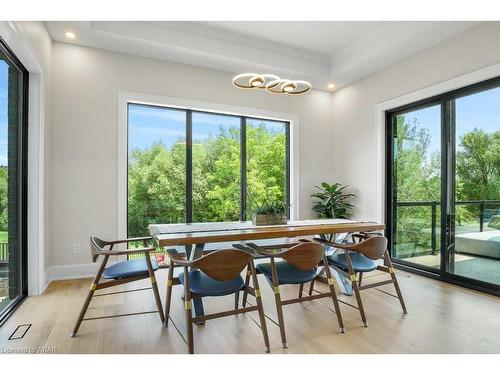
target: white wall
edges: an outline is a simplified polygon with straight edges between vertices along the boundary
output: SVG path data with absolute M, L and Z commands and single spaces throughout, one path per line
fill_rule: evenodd
M 466 31 L 416 55 L 345 87 L 334 93 L 332 101 L 333 131 L 333 147 L 332 156 L 334 163 L 334 174 L 335 180 L 351 186 L 357 195 L 355 216 L 363 219 L 383 220 L 382 199 L 378 191 L 384 191 L 377 184 L 384 184 L 383 169 L 379 164 L 384 147 L 377 147 L 377 135 L 382 134 L 376 127 L 375 108 L 377 104 L 439 83 L 500 62 L 500 22 L 488 22 Z
M 48 178 L 51 197 L 49 204 L 50 222 L 49 228 L 51 277 L 62 277 L 86 273 L 88 266 L 69 266 L 90 263 L 88 240 L 91 233 L 106 238 L 115 238 L 118 232 L 117 219 L 117 160 L 118 104 L 119 92 L 124 91 L 171 97 L 177 97 L 273 111 L 297 114 L 299 119 L 299 203 L 300 218 L 312 217 L 310 195 L 314 186 L 324 180 L 331 180 L 333 171 L 331 114 L 332 97 L 330 93 L 314 90 L 307 95 L 296 97 L 275 96 L 262 92 L 251 92 L 235 89 L 231 84 L 231 75 L 226 73 L 129 55 L 55 42 L 52 50 L 53 74 L 51 97 L 52 101 L 52 121 L 50 129 L 49 174 Z M 80 243 L 81 254 L 73 254 L 73 243 Z

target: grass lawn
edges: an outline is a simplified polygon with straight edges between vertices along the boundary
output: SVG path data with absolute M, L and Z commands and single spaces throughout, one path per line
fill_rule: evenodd
M 4 231 L 0 231 L 0 243 L 7 243 L 8 241 L 8 232 Z

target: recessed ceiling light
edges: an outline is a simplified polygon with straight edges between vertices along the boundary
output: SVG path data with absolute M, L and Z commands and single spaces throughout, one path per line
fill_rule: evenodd
M 328 89 L 334 89 L 335 85 L 333 83 L 329 83 L 328 85 Z
M 76 36 L 73 32 L 69 32 L 69 31 L 65 33 L 65 37 L 69 39 L 75 39 L 76 37 Z

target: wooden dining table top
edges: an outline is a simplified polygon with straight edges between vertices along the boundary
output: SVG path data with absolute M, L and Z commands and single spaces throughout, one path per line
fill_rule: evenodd
M 359 232 L 385 229 L 385 225 L 375 222 L 359 221 L 340 219 L 316 219 L 314 220 L 304 220 L 290 221 L 283 225 L 277 225 L 257 226 L 248 221 L 232 222 L 220 222 L 181 224 L 153 224 L 149 225 L 150 234 L 158 241 L 159 246 L 173 246 L 190 245 L 219 242 L 243 241 L 278 238 L 290 238 L 304 236 L 353 232 Z

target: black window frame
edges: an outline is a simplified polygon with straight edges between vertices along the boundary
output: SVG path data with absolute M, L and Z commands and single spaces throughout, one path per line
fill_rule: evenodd
M 290 191 L 290 156 L 291 122 L 286 120 L 268 119 L 270 118 L 243 115 L 222 113 L 215 111 L 201 110 L 197 110 L 189 108 L 171 107 L 166 105 L 156 104 L 146 104 L 139 101 L 129 100 L 127 103 L 127 211 L 127 235 L 129 235 L 128 230 L 128 219 L 129 207 L 128 202 L 129 188 L 128 184 L 129 164 L 129 106 L 134 105 L 180 111 L 185 112 L 186 118 L 186 150 L 185 167 L 186 175 L 185 186 L 186 190 L 185 195 L 185 223 L 192 223 L 193 215 L 193 204 L 192 200 L 193 186 L 192 175 L 193 171 L 192 166 L 192 148 L 193 126 L 192 119 L 194 113 L 209 114 L 214 115 L 231 117 L 240 119 L 240 213 L 239 217 L 240 221 L 246 221 L 247 201 L 247 149 L 246 138 L 247 120 L 260 120 L 268 122 L 280 123 L 285 125 L 285 150 L 286 154 L 285 175 L 285 202 L 289 208 L 287 215 L 289 219 L 291 214 L 290 205 L 291 200 Z
M 21 283 L 20 290 L 20 295 L 11 301 L 0 313 L 0 326 L 2 326 L 28 295 L 28 251 L 27 247 L 28 229 L 28 146 L 28 109 L 29 87 L 29 72 L 17 57 L 0 35 L 0 52 L 22 73 L 22 85 L 19 106 L 20 121 L 18 128 L 18 144 L 17 155 L 18 157 L 17 190 L 18 240 L 18 248 L 20 260 Z
M 385 111 L 385 213 L 386 235 L 390 254 L 395 266 L 404 270 L 483 292 L 500 296 L 500 285 L 495 284 L 467 277 L 453 273 L 453 261 L 448 250 L 441 250 L 441 260 L 439 270 L 398 259 L 393 257 L 393 235 L 395 226 L 393 215 L 395 204 L 393 162 L 394 152 L 393 145 L 394 126 L 393 119 L 398 115 L 438 104 L 441 109 L 441 200 L 440 208 L 441 212 L 440 249 L 447 249 L 453 243 L 455 235 L 454 221 L 455 203 L 455 178 L 449 178 L 451 173 L 455 173 L 455 124 L 454 120 L 455 112 L 455 101 L 460 98 L 500 87 L 500 76 L 499 76 L 413 102 Z

